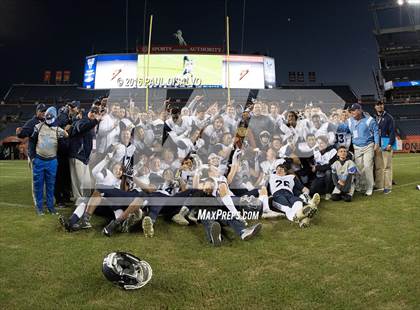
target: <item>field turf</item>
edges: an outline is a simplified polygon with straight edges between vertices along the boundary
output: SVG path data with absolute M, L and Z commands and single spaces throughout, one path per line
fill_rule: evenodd
M 30 174 L 25 161 L 0 161 L 0 309 L 223 309 L 420 309 L 420 192 L 415 188 L 420 182 L 420 155 L 409 154 L 394 156 L 394 178 L 397 184 L 389 196 L 377 192 L 369 199 L 358 194 L 351 204 L 322 201 L 320 211 L 309 229 L 301 229 L 285 220 L 264 220 L 260 237 L 247 242 L 241 241 L 230 233 L 229 240 L 220 248 L 213 248 L 207 243 L 202 226 L 181 227 L 159 219 L 153 239 L 145 239 L 142 233 L 120 234 L 109 239 L 101 234 L 104 219 L 93 217 L 94 229 L 70 234 L 63 231 L 58 223 L 57 216 L 49 215 L 38 217 L 34 211 L 30 189 Z M 148 285 L 137 291 L 122 291 L 105 280 L 101 272 L 102 259 L 107 253 L 116 250 L 129 251 L 147 260 L 153 268 L 154 276 Z M 72 211 L 68 208 L 61 211 L 67 215 Z

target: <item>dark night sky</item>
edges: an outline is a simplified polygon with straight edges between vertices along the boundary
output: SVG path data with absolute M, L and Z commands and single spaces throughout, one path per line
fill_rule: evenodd
M 335 82 L 348 83 L 360 94 L 375 93 L 371 70 L 376 64 L 376 43 L 372 34 L 373 20 L 368 10 L 369 0 L 338 1 L 334 0 L 312 1 L 246 0 L 244 53 L 262 52 L 270 54 L 276 61 L 278 83 L 287 82 L 288 71 L 316 71 L 319 82 Z M 0 92 L 2 96 L 12 83 L 27 82 L 41 82 L 43 70 L 72 70 L 72 81 L 81 84 L 84 57 L 94 52 L 125 52 L 125 0 L 67 0 L 63 1 L 35 0 L 0 0 L 0 57 L 2 73 L 0 77 Z M 171 34 L 182 28 L 186 42 L 193 45 L 222 45 L 224 41 L 225 0 L 202 1 L 186 0 L 172 1 L 148 0 L 148 14 L 154 13 L 153 42 L 170 45 L 177 43 Z M 134 49 L 136 39 L 142 43 L 144 0 L 129 0 L 129 46 Z M 229 0 L 228 9 L 231 20 L 231 50 L 239 51 L 240 47 L 243 0 Z

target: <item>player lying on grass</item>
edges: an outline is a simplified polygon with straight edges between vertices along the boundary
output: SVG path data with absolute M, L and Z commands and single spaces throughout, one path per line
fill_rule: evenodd
M 303 200 L 298 196 L 304 193 L 309 193 L 309 189 L 303 186 L 299 179 L 293 174 L 289 174 L 287 165 L 283 164 L 278 164 L 276 167 L 276 172 L 270 176 L 269 183 L 269 189 L 272 194 L 273 198 L 272 206 L 282 212 L 284 212 L 288 220 L 298 223 L 301 228 L 310 226 L 310 219 L 316 214 L 318 205 L 320 201 L 320 197 L 318 193 L 314 194 L 311 200 L 309 200 L 307 205 L 304 205 Z
M 143 204 L 143 200 L 141 197 L 146 196 L 141 192 L 135 191 L 127 192 L 120 189 L 121 185 L 121 179 L 123 175 L 123 170 L 122 165 L 118 163 L 113 165 L 112 171 L 106 168 L 111 159 L 109 153 L 101 162 L 96 165 L 92 172 L 96 180 L 95 190 L 89 199 L 87 205 L 84 203 L 79 204 L 68 221 L 64 217 L 60 216 L 59 220 L 67 231 L 73 231 L 81 229 L 87 229 L 92 227 L 90 219 L 97 207 L 106 199 L 108 203 L 103 206 L 111 209 L 115 215 L 115 220 L 111 221 L 103 230 L 104 234 L 108 236 L 112 235 L 116 227 L 120 225 L 128 218 L 131 213 L 140 215 L 140 208 Z
M 355 189 L 355 176 L 357 172 L 357 168 L 355 164 L 352 160 L 348 158 L 348 154 L 347 150 L 345 146 L 340 146 L 338 149 L 338 160 L 333 163 L 332 168 L 332 178 L 335 186 L 332 195 L 331 200 L 338 201 L 342 199 L 347 202 L 351 202 Z
M 212 178 L 208 178 L 201 182 L 200 182 L 198 186 L 200 190 L 196 192 L 192 195 L 196 198 L 201 197 L 202 201 L 198 207 L 199 219 L 204 227 L 208 241 L 215 246 L 220 246 L 222 243 L 222 226 L 228 226 L 232 228 L 235 233 L 243 240 L 248 240 L 257 235 L 262 227 L 261 223 L 254 224 L 253 226 L 249 227 L 246 221 L 240 216 L 239 212 L 235 215 L 230 212 L 226 207 L 220 197 L 215 197 L 214 194 L 217 189 L 217 182 Z M 217 209 L 225 211 L 219 213 Z M 203 218 L 200 219 L 200 214 L 203 214 Z
M 269 208 L 267 191 L 265 187 L 263 187 L 259 190 L 255 188 L 249 190 L 245 188 L 244 181 L 244 174 L 238 172 L 241 172 L 240 161 L 241 152 L 238 148 L 234 153 L 232 159 L 232 166 L 226 178 L 224 175 L 226 169 L 220 165 L 220 158 L 214 154 L 210 154 L 208 161 L 209 165 L 203 165 L 197 155 L 193 155 L 194 161 L 197 168 L 195 176 L 199 177 L 205 169 L 207 171 L 208 177 L 212 178 L 215 182 L 216 186 L 215 185 L 213 196 L 219 197 L 228 210 L 234 214 L 238 213 L 234 200 L 237 201 L 241 201 L 235 198 L 246 196 L 251 196 L 258 197 L 263 207 L 262 218 L 272 218 L 281 216 L 281 214 L 273 211 Z M 199 178 L 194 178 L 195 181 L 194 188 L 198 188 L 197 185 Z M 231 190 L 231 184 L 238 188 Z M 235 195 L 234 191 L 238 194 L 239 195 Z
M 260 202 L 261 200 L 262 208 L 263 206 L 262 218 L 272 218 L 281 217 L 283 213 L 276 212 L 271 210 L 269 206 L 269 200 L 267 188 L 265 186 L 261 186 L 259 189 L 255 187 L 247 181 L 250 173 L 248 165 L 245 165 L 241 159 L 241 150 L 237 149 L 233 155 L 231 169 L 228 175 L 227 179 L 229 187 L 232 193 L 237 197 L 257 197 Z
M 194 191 L 193 189 L 187 189 L 186 184 L 180 177 L 175 180 L 173 172 L 171 169 L 165 169 L 163 173 L 163 177 L 156 175 L 149 177 L 150 181 L 149 185 L 144 184 L 141 178 L 134 177 L 134 181 L 137 186 L 147 190 L 147 200 L 148 204 L 147 206 L 148 212 L 145 212 L 146 216 L 143 220 L 143 230 L 146 237 L 153 237 L 154 233 L 154 225 L 160 214 L 170 215 L 172 221 L 180 225 L 187 225 L 190 223 L 184 218 L 189 214 L 189 209 L 179 202 L 188 199 Z

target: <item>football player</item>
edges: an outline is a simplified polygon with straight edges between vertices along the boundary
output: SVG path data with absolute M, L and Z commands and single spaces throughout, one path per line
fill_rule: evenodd
M 284 213 L 289 220 L 298 223 L 300 227 L 308 227 L 311 218 L 316 214 L 318 205 L 320 201 L 320 197 L 319 194 L 315 194 L 305 207 L 303 201 L 299 196 L 302 193 L 309 194 L 309 189 L 304 186 L 294 174 L 288 174 L 288 167 L 284 164 L 277 165 L 275 174 L 271 174 L 269 181 L 269 188 L 273 198 L 273 207 Z
M 355 164 L 352 160 L 348 158 L 348 154 L 347 150 L 345 146 L 340 146 L 337 152 L 338 156 L 338 160 L 333 163 L 332 167 L 332 177 L 335 187 L 332 193 L 331 200 L 338 201 L 342 199 L 347 202 L 351 202 L 355 190 L 354 177 L 357 172 L 357 168 Z

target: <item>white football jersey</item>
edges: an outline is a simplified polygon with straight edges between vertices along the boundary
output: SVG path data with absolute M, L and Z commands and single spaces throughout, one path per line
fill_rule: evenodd
M 275 174 L 270 175 L 269 183 L 271 192 L 274 196 L 274 193 L 282 189 L 287 190 L 293 193 L 293 189 L 295 185 L 295 181 L 294 180 L 295 176 L 293 175 L 280 176 L 276 174 Z

